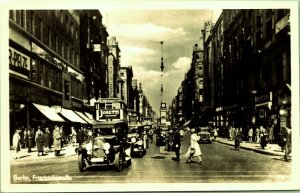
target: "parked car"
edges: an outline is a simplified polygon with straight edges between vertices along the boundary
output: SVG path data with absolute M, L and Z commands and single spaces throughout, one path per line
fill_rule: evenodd
M 199 143 L 202 142 L 211 143 L 211 135 L 210 131 L 208 127 L 200 127 L 200 131 L 198 133 L 199 139 Z
M 133 157 L 137 156 L 141 157 L 146 153 L 147 143 L 144 128 L 143 126 L 132 126 L 134 127 L 129 127 L 128 138 L 128 143 L 130 143 L 132 148 L 131 152 L 131 156 Z
M 127 141 L 128 127 L 127 122 L 121 121 L 107 121 L 103 122 L 98 122 L 92 125 L 92 129 L 89 133 L 89 137 L 83 144 L 83 145 L 75 150 L 78 155 L 78 162 L 79 170 L 82 172 L 86 170 L 86 168 L 95 164 L 114 165 L 116 170 L 117 171 L 121 171 L 123 166 L 127 166 L 131 165 L 131 145 Z

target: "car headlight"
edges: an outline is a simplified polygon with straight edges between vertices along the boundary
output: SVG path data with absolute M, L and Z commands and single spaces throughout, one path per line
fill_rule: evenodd
M 90 130 L 88 133 L 89 136 L 92 136 L 92 132 Z
M 131 142 L 135 143 L 136 142 L 136 138 L 134 136 L 132 139 L 131 137 Z
M 85 147 L 87 151 L 91 151 L 92 149 L 92 145 L 93 144 L 89 143 L 88 144 L 87 143 Z
M 108 143 L 104 143 L 103 146 L 104 151 L 105 150 L 109 150 L 110 146 L 110 144 Z
M 143 146 L 143 141 L 141 140 L 140 140 L 136 143 L 141 146 L 142 144 Z

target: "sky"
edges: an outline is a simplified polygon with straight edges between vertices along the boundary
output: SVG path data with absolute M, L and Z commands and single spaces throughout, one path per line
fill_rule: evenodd
M 190 68 L 193 46 L 201 43 L 201 31 L 204 22 L 209 20 L 216 21 L 222 10 L 186 9 L 129 9 L 131 10 L 119 9 L 103 10 L 99 9 L 103 17 L 102 22 L 107 28 L 110 37 L 116 36 L 121 52 L 121 66 L 132 66 L 134 78 L 138 80 L 142 85 L 143 92 L 147 97 L 153 109 L 158 115 L 161 98 L 160 92 L 161 82 L 161 71 L 160 67 L 162 52 L 163 50 L 164 68 L 162 79 L 164 90 L 162 100 L 169 106 L 176 95 L 179 87 L 184 79 L 185 74 Z M 160 41 L 164 41 L 162 49 Z

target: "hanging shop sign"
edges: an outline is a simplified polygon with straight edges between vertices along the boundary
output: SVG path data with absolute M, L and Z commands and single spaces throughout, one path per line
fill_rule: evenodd
M 14 74 L 27 79 L 29 78 L 30 66 L 30 57 L 15 49 L 11 47 L 9 47 L 9 62 L 10 72 Z
M 272 105 L 272 92 L 268 92 L 267 94 L 263 94 L 255 97 L 255 107 L 258 107 L 265 106 L 269 108 L 271 111 Z

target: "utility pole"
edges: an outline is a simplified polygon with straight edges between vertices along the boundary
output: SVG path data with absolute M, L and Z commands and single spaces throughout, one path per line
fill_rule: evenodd
M 162 41 L 160 42 L 161 46 L 161 66 L 160 64 L 161 72 L 161 104 L 163 100 L 163 72 L 164 68 L 163 59 L 163 43 L 165 42 Z

